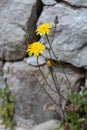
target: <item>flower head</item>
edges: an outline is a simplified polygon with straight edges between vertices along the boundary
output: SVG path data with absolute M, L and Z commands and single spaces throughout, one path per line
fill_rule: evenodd
M 45 49 L 45 47 L 43 43 L 39 42 L 35 42 L 33 43 L 28 45 L 27 52 L 29 56 L 33 56 L 31 55 L 37 56 L 42 53 Z
M 37 35 L 41 35 L 46 34 L 48 35 L 50 32 L 50 28 L 52 28 L 52 25 L 47 23 L 46 23 L 44 24 L 43 24 L 37 27 L 36 32 Z
M 50 60 L 46 60 L 48 61 L 46 63 L 48 67 L 52 66 L 52 64 Z

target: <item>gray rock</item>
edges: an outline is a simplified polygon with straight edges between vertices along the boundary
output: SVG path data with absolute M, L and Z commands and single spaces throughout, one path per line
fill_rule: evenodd
M 38 68 L 39 67 L 34 67 L 30 66 L 26 63 L 23 61 L 20 62 L 10 63 L 6 63 L 4 67 L 4 76 L 7 81 L 7 83 L 12 93 L 15 97 L 16 98 L 15 115 L 17 115 L 22 118 L 26 119 L 30 119 L 35 121 L 35 123 L 39 123 L 45 121 L 49 120 L 47 119 L 52 119 L 53 115 L 55 114 L 55 110 L 57 110 L 60 116 L 60 112 L 62 115 L 61 109 L 55 106 L 53 102 L 40 87 L 41 87 L 37 80 L 37 78 L 47 91 L 54 99 L 58 104 L 61 102 L 63 109 L 66 103 L 65 100 L 61 98 L 57 92 L 57 94 L 52 91 L 45 82 Z M 67 98 L 67 96 L 70 92 L 72 87 L 73 92 L 74 91 L 79 91 L 81 80 L 83 77 L 82 73 L 81 75 L 74 71 L 70 69 L 67 69 L 65 70 L 71 85 L 71 88 L 69 85 L 61 69 L 55 67 L 54 70 L 56 76 L 54 75 L 55 78 L 57 82 L 57 86 L 60 91 L 65 98 Z M 56 89 L 53 81 L 46 65 L 45 66 L 41 66 L 41 69 L 45 76 L 48 82 L 51 86 L 56 92 Z M 46 110 L 51 110 L 51 113 L 50 113 Z M 34 76 L 35 73 L 36 79 Z M 56 118 L 55 115 L 54 118 Z M 74 78 L 73 76 L 74 74 Z
M 29 18 L 31 14 L 32 7 L 36 0 L 29 1 L 25 0 L 17 0 L 19 1 L 15 0 L 1 0 L 0 3 L 0 59 L 5 60 L 11 60 L 9 61 L 21 59 L 26 55 L 26 45 L 24 39 L 26 25 Z
M 86 89 L 87 87 L 87 79 L 86 77 L 85 84 Z
M 3 80 L 3 76 L 4 75 L 0 76 L 0 88 L 4 88 L 6 86 L 5 83 L 4 78 Z
M 45 122 L 34 127 L 33 130 L 53 130 L 58 127 L 59 123 L 57 120 L 52 120 Z
M 3 76 L 3 62 L 0 61 L 0 88 L 4 88 L 5 86 L 5 82 Z
M 63 0 L 65 1 L 72 5 L 80 7 L 87 7 L 87 0 Z
M 26 61 L 29 65 L 36 66 L 37 66 L 45 64 L 46 62 L 45 58 L 41 56 L 38 56 L 38 64 L 37 61 L 37 57 L 31 56 L 33 57 L 25 58 L 24 61 Z
M 43 4 L 48 5 L 53 5 L 57 3 L 55 0 L 42 0 Z
M 16 122 L 16 126 L 19 127 L 27 129 L 31 129 L 35 126 L 35 122 L 33 120 L 29 119 L 25 119 L 21 117 L 17 116 L 19 115 L 14 115 L 14 118 Z
M 0 125 L 0 130 L 5 130 L 5 126 L 4 125 Z
M 76 10 L 72 9 L 69 7 L 65 5 L 61 4 L 57 4 L 57 5 L 48 8 L 43 11 L 40 17 L 38 24 L 43 23 L 47 23 L 45 22 L 51 23 L 54 27 L 54 23 L 53 23 L 55 16 L 58 16 L 59 18 L 59 23 L 57 27 L 55 37 L 52 44 L 53 50 L 54 51 L 56 56 L 59 60 L 64 61 L 68 63 L 70 63 L 78 67 L 83 67 L 87 66 L 87 59 L 86 61 L 87 55 L 87 22 L 87 9 L 85 8 L 80 8 Z M 44 55 L 47 57 L 49 57 L 47 50 L 46 53 Z M 54 35 L 52 30 L 52 36 L 51 34 L 50 39 L 52 39 L 53 35 Z M 42 37 L 42 41 L 46 41 L 44 37 L 44 40 Z M 57 59 L 53 56 L 52 57 L 53 59 Z
M 4 62 L 0 61 L 0 75 L 2 73 L 3 69 L 3 63 Z
M 15 127 L 15 130 L 31 130 L 33 129 L 28 129 L 20 127 Z
M 54 68 L 54 74 L 55 80 L 57 84 L 57 88 L 60 92 L 62 96 L 63 94 L 63 97 L 61 97 L 59 93 L 55 94 L 57 93 L 53 93 L 53 91 L 49 91 L 51 90 L 46 87 L 48 92 L 49 92 L 58 104 L 61 104 L 63 109 L 64 109 L 65 105 L 67 101 L 65 100 L 67 100 L 67 96 L 72 92 L 74 93 L 75 92 L 79 92 L 81 85 L 82 80 L 84 76 L 82 76 L 84 75 L 78 72 L 75 72 L 77 71 L 73 69 L 75 68 L 71 68 L 68 66 L 64 68 L 64 73 L 63 71 L 61 68 L 55 67 Z M 53 87 L 51 88 L 55 88 L 55 86 L 52 77 L 51 79 L 51 75 L 48 75 L 48 80 L 49 84 Z M 62 116 L 62 113 L 61 108 L 60 110 L 57 106 L 56 109 L 56 110 L 59 114 L 60 115 Z M 66 75 L 66 76 L 64 74 L 65 71 Z M 56 117 L 55 113 L 54 116 L 55 117 Z M 67 78 L 65 77 L 67 76 Z
M 14 130 L 31 130 L 33 129 L 29 129 L 20 127 L 15 126 L 17 127 L 14 127 Z M 9 130 L 11 129 L 9 128 L 6 129 L 5 126 L 0 124 L 0 130 Z
M 22 127 L 20 127 L 16 126 L 14 130 L 53 130 L 59 126 L 60 122 L 57 120 L 50 120 L 48 121 L 37 125 L 32 128 L 27 128 L 29 129 Z M 6 130 L 4 126 L 5 125 L 0 125 L 0 130 Z M 8 128 L 7 130 L 9 130 Z M 61 128 L 61 130 L 62 130 L 62 129 Z
M 45 110 L 43 108 L 44 104 L 51 102 L 47 96 L 48 95 L 44 94 L 40 87 L 40 85 L 33 75 L 33 72 L 39 80 L 43 83 L 43 80 L 41 75 L 37 67 L 33 67 L 28 65 L 27 63 L 23 62 L 16 62 L 14 63 L 6 63 L 4 67 L 4 76 L 7 80 L 7 83 L 9 87 L 16 99 L 16 106 L 15 114 L 22 118 L 27 119 L 31 119 L 35 121 L 35 123 L 37 123 L 45 121 L 51 118 L 51 114 L 47 111 L 43 111 Z M 45 68 L 42 69 L 46 72 Z

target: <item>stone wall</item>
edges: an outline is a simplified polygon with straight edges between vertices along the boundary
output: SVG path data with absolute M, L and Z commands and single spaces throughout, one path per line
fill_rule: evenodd
M 25 119 L 25 123 L 26 122 L 30 121 L 34 123 L 39 123 L 47 120 L 52 119 L 53 113 L 49 113 L 48 111 L 44 110 L 44 106 L 50 107 L 49 106 L 53 105 L 52 101 L 47 97 L 41 89 L 39 84 L 36 80 L 34 76 L 32 76 L 32 72 L 34 72 L 42 83 L 44 83 L 43 79 L 40 74 L 37 67 L 36 60 L 34 57 L 28 58 L 26 52 L 27 44 L 24 37 L 26 33 L 29 33 L 29 43 L 30 43 L 39 39 L 45 43 L 44 37 L 41 38 L 36 36 L 35 31 L 38 24 L 45 23 L 51 23 L 54 27 L 54 20 L 57 15 L 59 22 L 56 31 L 55 37 L 52 43 L 53 49 L 59 61 L 61 61 L 64 68 L 71 83 L 72 90 L 79 91 L 83 87 L 87 87 L 87 30 L 87 0 L 30 0 L 1 0 L 0 3 L 0 88 L 4 87 L 7 83 L 12 93 L 16 99 L 15 119 L 22 125 Z M 59 68 L 55 68 L 57 77 L 60 84 L 62 93 L 66 96 L 69 91 L 66 87 L 67 85 L 63 73 Z M 41 68 L 45 73 L 48 80 L 52 84 L 48 71 L 47 66 L 43 64 L 45 64 L 45 60 L 40 56 L 39 61 Z M 50 39 L 54 38 L 53 37 L 53 29 L 51 32 Z M 45 51 L 43 56 L 49 57 Z M 52 55 L 52 60 L 57 61 Z M 54 97 L 56 98 L 53 93 L 51 92 Z M 63 82 L 60 80 L 63 79 Z M 19 120 L 21 120 L 22 124 Z M 47 88 L 46 84 L 45 85 Z M 64 105 L 64 101 L 63 102 Z

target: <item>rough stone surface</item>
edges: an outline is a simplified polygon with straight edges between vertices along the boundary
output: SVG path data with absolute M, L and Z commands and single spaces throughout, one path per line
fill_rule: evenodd
M 0 75 L 0 88 L 4 88 L 5 87 L 5 83 L 2 75 Z
M 34 127 L 29 129 L 28 127 L 28 129 L 23 127 L 18 127 L 16 126 L 14 130 L 54 130 L 57 126 L 58 128 L 58 126 L 60 122 L 57 120 L 50 120 L 48 121 L 35 126 Z M 0 130 L 6 130 L 4 127 L 4 125 L 0 125 Z M 8 128 L 7 130 L 9 130 Z
M 15 130 L 31 130 L 33 129 L 28 129 L 19 127 L 15 127 Z
M 54 26 L 53 22 L 56 15 L 57 16 L 59 17 L 59 24 L 58 24 L 54 40 L 53 41 L 52 46 L 57 58 L 68 63 L 70 63 L 78 67 L 83 67 L 87 66 L 87 59 L 86 61 L 87 53 L 87 12 L 87 8 L 73 9 L 63 4 L 56 4 L 55 6 L 51 7 L 48 8 L 43 11 L 41 16 L 40 17 L 38 24 L 47 22 L 52 24 Z M 45 56 L 49 57 L 47 52 L 46 51 Z M 53 36 L 53 32 L 52 30 L 52 34 Z M 52 37 L 51 35 L 51 37 L 50 40 Z M 53 56 L 52 58 L 54 58 Z
M 35 130 L 54 130 L 57 126 L 58 128 L 58 123 L 60 123 L 56 120 L 52 120 L 48 121 L 39 125 L 36 126 L 32 129 Z
M 29 119 L 25 119 L 17 115 L 14 115 L 14 120 L 16 121 L 16 125 L 17 127 L 21 127 L 27 129 L 32 129 L 34 125 L 35 126 L 36 125 L 34 121 L 35 120 Z
M 3 63 L 4 62 L 0 61 L 0 72 L 4 71 L 3 70 Z
M 26 54 L 26 45 L 24 41 L 25 29 L 27 22 L 31 14 L 32 7 L 34 4 L 36 0 L 31 0 L 33 1 L 27 0 L 0 0 L 0 59 L 3 60 L 15 60 L 22 59 Z
M 57 3 L 55 0 L 42 0 L 43 4 L 48 5 L 53 5 Z
M 6 87 L 5 86 L 5 82 L 3 76 L 3 63 L 4 62 L 0 61 L 0 88 Z
M 55 100 L 58 104 L 59 103 L 63 108 L 66 103 L 67 102 L 58 95 L 60 94 L 55 94 L 47 85 L 44 81 L 38 69 L 35 57 L 25 58 L 26 52 L 26 45 L 24 37 L 26 30 L 29 34 L 29 42 L 36 41 L 41 37 L 36 37 L 35 31 L 36 27 L 36 23 L 38 25 L 42 23 L 50 23 L 54 26 L 53 22 L 56 16 L 58 16 L 59 23 L 56 29 L 56 35 L 53 29 L 51 29 L 51 33 L 48 39 L 52 40 L 52 46 L 58 60 L 64 61 L 63 66 L 71 85 L 71 89 L 62 71 L 59 67 L 54 66 L 54 76 L 57 83 L 57 88 L 55 88 L 54 83 L 49 72 L 47 66 L 43 64 L 45 64 L 45 59 L 39 58 L 39 63 L 42 65 L 41 68 L 46 77 L 47 80 L 54 90 L 59 89 L 63 96 L 66 98 L 70 91 L 79 91 L 83 86 L 87 87 L 87 76 L 86 72 L 87 68 L 87 0 L 36 0 L 22 0 L 0 0 L 0 38 L 1 36 L 0 43 L 0 88 L 4 88 L 6 82 L 7 83 L 12 93 L 15 97 L 16 101 L 15 108 L 15 113 L 14 117 L 17 123 L 15 130 L 53 130 L 57 124 L 55 120 L 51 121 L 41 124 L 34 126 L 34 125 L 53 118 L 60 118 L 60 114 L 62 117 L 62 110 L 57 107 L 54 104 L 43 91 L 40 87 L 40 84 L 37 82 L 36 77 L 42 83 L 45 88 L 51 95 Z M 44 44 L 46 40 L 42 35 L 41 40 Z M 47 51 L 45 51 L 44 55 L 49 58 L 49 55 Z M 3 69 L 3 64 L 2 59 L 5 63 L 6 60 L 11 62 L 6 62 Z M 52 59 L 55 59 L 53 63 L 56 63 L 56 59 L 52 54 Z M 0 130 L 4 130 L 4 126 L 0 126 Z M 55 115 L 55 109 L 59 113 Z M 83 68 L 78 67 L 82 67 L 86 68 L 85 73 Z M 22 59 L 25 61 L 16 62 Z M 16 61 L 14 63 L 10 61 Z M 51 113 L 48 112 L 50 109 Z M 35 73 L 36 79 L 34 76 Z M 47 43 L 47 47 L 49 47 L 48 45 Z M 37 21 L 38 19 L 38 24 Z
M 16 100 L 16 106 L 15 115 L 17 115 L 25 119 L 30 119 L 35 121 L 35 123 L 46 121 L 54 116 L 55 112 L 56 109 L 60 115 L 61 109 L 55 107 L 54 103 L 50 100 L 46 94 L 40 89 L 40 85 L 36 79 L 37 77 L 39 81 L 40 81 L 51 96 L 55 99 L 57 103 L 61 102 L 63 108 L 66 102 L 65 101 L 65 100 L 60 97 L 59 94 L 54 93 L 47 85 L 42 77 L 38 68 L 39 67 L 34 67 L 30 66 L 26 63 L 23 60 L 22 62 L 8 63 L 5 64 L 4 69 L 4 78 L 5 78 L 10 89 L 13 95 L 15 96 Z M 83 75 L 78 74 L 72 70 L 71 69 L 67 69 L 65 70 L 69 80 L 71 84 L 71 88 L 70 88 L 70 87 L 63 73 L 60 68 L 56 68 L 55 66 L 54 70 L 56 74 L 55 80 L 57 77 L 57 86 L 58 88 L 61 92 L 64 97 L 67 98 L 67 96 L 70 91 L 70 90 L 72 88 L 73 91 L 79 91 L 81 80 L 83 77 Z M 41 69 L 45 76 L 49 84 L 50 84 L 52 88 L 56 90 L 55 86 L 50 74 L 46 65 L 44 66 L 42 66 Z M 52 112 L 50 113 L 46 110 L 49 110 L 52 109 Z M 34 76 L 35 73 L 36 78 Z M 73 76 L 74 74 L 74 78 Z M 26 124 L 25 122 L 24 124 Z
M 66 73 L 67 77 L 67 78 L 65 76 L 62 69 L 60 68 L 54 67 L 54 74 L 55 80 L 57 83 L 57 88 L 63 96 L 62 98 L 60 95 L 59 97 L 59 94 L 54 93 L 48 89 L 47 91 L 49 91 L 49 92 L 53 97 L 57 103 L 61 104 L 64 109 L 66 102 L 64 98 L 63 100 L 63 97 L 67 100 L 68 93 L 69 94 L 72 92 L 79 92 L 81 88 L 80 89 L 82 81 L 82 80 L 84 76 L 82 76 L 84 75 L 78 72 L 75 72 L 77 71 L 73 69 L 75 68 L 71 68 L 68 66 L 65 67 L 64 68 L 64 72 Z M 49 84 L 53 87 L 51 88 L 55 88 L 54 83 L 51 77 L 51 75 L 48 76 L 48 80 Z M 56 109 L 56 110 L 61 116 L 62 112 L 61 114 L 61 109 L 57 108 Z M 68 80 L 66 79 L 68 78 Z
M 67 2 L 72 5 L 80 7 L 87 7 L 87 0 L 65 0 L 63 1 Z M 57 0 L 57 1 L 58 1 L 59 0 Z
M 50 102 L 46 95 L 43 92 L 40 88 L 40 86 L 38 82 L 35 78 L 32 73 L 34 73 L 38 79 L 42 82 L 43 81 L 39 71 L 37 67 L 33 67 L 28 65 L 27 63 L 23 62 L 17 62 L 15 63 L 6 63 L 4 67 L 4 78 L 7 79 L 7 83 L 9 87 L 16 99 L 16 109 L 15 114 L 25 119 L 31 119 L 35 121 L 37 123 L 42 122 L 42 121 L 50 119 L 51 117 L 50 113 L 46 111 L 44 111 L 43 107 L 45 104 Z
M 41 56 L 38 57 L 38 64 L 37 61 L 37 57 L 32 56 L 32 57 L 25 58 L 24 61 L 26 61 L 29 65 L 36 66 L 45 64 L 46 62 L 45 58 Z
M 86 89 L 87 87 L 87 79 L 86 77 L 85 84 Z

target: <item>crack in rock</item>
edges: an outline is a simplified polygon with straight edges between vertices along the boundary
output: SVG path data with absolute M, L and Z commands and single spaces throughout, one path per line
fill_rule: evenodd
M 40 15 L 43 9 L 43 4 L 41 0 L 37 0 L 35 4 L 33 6 L 31 13 L 31 15 L 27 23 L 27 31 L 29 34 L 29 41 L 30 43 L 35 41 L 38 40 L 39 40 L 40 36 L 36 36 L 35 32 L 36 28 L 36 25 Z
M 76 3 L 71 2 L 73 1 L 69 2 L 71 1 L 68 2 L 68 0 L 54 0 L 57 1 L 59 3 L 63 3 L 68 6 L 74 9 L 85 8 L 87 8 L 87 5 L 83 5 Z

